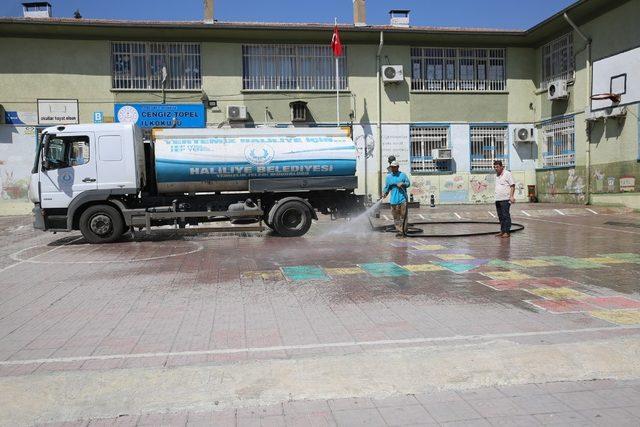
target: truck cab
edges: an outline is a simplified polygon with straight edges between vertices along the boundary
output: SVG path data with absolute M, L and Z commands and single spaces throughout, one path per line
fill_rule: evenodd
M 36 151 L 29 190 L 29 196 L 34 205 L 35 227 L 43 230 L 60 231 L 69 231 L 77 228 L 79 209 L 84 209 L 93 201 L 103 201 L 114 195 L 136 194 L 145 183 L 144 150 L 141 130 L 134 125 L 126 124 L 103 124 L 99 125 L 71 125 L 46 128 L 43 132 Z

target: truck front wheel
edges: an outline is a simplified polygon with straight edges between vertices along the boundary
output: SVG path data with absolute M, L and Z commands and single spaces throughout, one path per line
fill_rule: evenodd
M 273 229 L 279 234 L 286 237 L 296 237 L 304 235 L 310 228 L 312 221 L 312 217 L 308 207 L 302 202 L 293 200 L 284 203 L 276 209 L 273 219 Z
M 95 205 L 88 208 L 84 211 L 80 217 L 79 224 L 83 237 L 90 243 L 108 243 L 113 242 L 122 236 L 124 229 L 124 222 L 118 210 L 111 206 L 105 205 Z

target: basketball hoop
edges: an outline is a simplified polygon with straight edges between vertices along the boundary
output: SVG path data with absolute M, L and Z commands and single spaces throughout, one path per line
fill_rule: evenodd
M 595 94 L 591 96 L 591 100 L 609 100 L 613 103 L 619 103 L 621 99 L 621 95 L 620 94 L 610 93 L 601 93 L 599 94 Z

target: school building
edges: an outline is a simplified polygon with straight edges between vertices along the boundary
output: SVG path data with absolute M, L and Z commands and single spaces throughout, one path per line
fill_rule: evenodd
M 493 160 L 501 159 L 517 179 L 517 199 L 528 200 L 529 186 L 534 186 L 539 201 L 623 205 L 640 209 L 640 128 L 638 116 L 640 97 L 640 0 L 581 0 L 525 31 L 466 28 L 421 27 L 412 25 L 409 11 L 392 11 L 388 25 L 367 25 L 365 0 L 354 0 L 354 22 L 338 25 L 345 53 L 335 62 L 330 45 L 334 24 L 283 24 L 252 22 L 224 22 L 215 20 L 213 0 L 207 0 L 201 22 L 119 21 L 53 17 L 49 2 L 24 3 L 24 16 L 0 18 L 0 171 L 2 182 L 0 205 L 25 199 L 38 130 L 56 124 L 104 122 L 135 122 L 148 131 L 153 127 L 332 126 L 351 126 L 358 150 L 359 192 L 378 197 L 389 154 L 395 155 L 412 180 L 412 197 L 427 203 L 433 194 L 436 203 L 484 203 L 493 201 Z M 339 97 L 339 120 L 336 106 Z

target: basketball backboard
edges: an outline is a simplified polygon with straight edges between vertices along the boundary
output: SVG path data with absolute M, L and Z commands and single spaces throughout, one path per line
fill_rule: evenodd
M 591 101 L 591 110 L 597 110 L 625 105 L 640 102 L 640 47 L 638 47 L 593 62 L 593 70 L 592 95 L 607 94 L 611 93 L 619 96 L 601 99 L 595 99 Z

